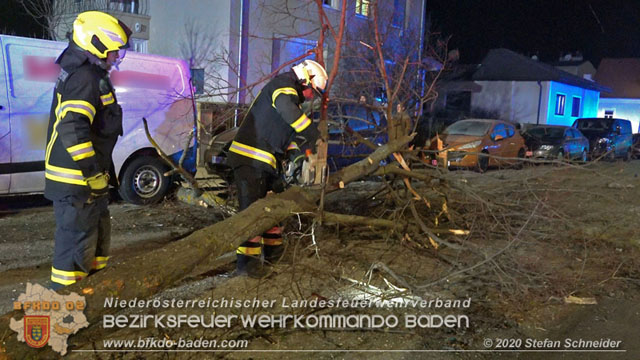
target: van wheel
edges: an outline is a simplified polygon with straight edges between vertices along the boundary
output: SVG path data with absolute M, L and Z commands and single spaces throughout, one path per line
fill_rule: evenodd
M 586 163 L 588 161 L 588 157 L 587 153 L 585 149 L 584 148 L 581 154 L 581 157 L 580 158 L 581 162 Z
M 162 175 L 170 169 L 164 161 L 159 158 L 151 156 L 142 156 L 133 160 L 127 167 L 123 173 L 119 190 L 120 194 L 125 201 L 135 204 L 151 204 L 159 202 L 166 195 L 171 183 L 170 177 L 166 177 Z
M 632 158 L 632 150 L 633 149 L 629 148 L 626 153 L 624 159 L 624 161 L 630 161 Z

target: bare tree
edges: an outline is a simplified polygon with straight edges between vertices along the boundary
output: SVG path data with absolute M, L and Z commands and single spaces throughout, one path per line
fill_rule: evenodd
M 53 40 L 59 40 L 56 31 L 56 29 L 61 22 L 64 16 L 63 6 L 56 6 L 55 0 L 17 0 L 23 7 L 28 15 L 34 18 L 37 23 L 44 28 L 48 35 Z

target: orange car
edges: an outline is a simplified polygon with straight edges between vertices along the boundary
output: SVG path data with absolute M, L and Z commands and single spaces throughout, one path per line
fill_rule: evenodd
M 446 161 L 447 167 L 460 167 L 475 168 L 482 172 L 486 171 L 489 166 L 512 165 L 517 162 L 517 158 L 525 158 L 525 142 L 513 123 L 499 120 L 487 119 L 468 119 L 458 121 L 446 128 L 441 135 L 431 140 L 430 150 L 437 150 L 435 164 Z

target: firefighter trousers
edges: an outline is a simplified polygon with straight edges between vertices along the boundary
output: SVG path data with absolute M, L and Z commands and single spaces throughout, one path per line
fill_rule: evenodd
M 108 207 L 108 197 L 106 196 L 96 199 L 89 203 L 83 201 L 75 196 L 68 196 L 54 202 L 54 211 L 56 224 L 54 253 L 51 277 L 51 282 L 66 286 L 70 285 L 87 276 L 90 272 L 102 269 L 106 266 L 109 254 L 111 225 Z
M 272 190 L 273 184 L 277 179 L 275 175 L 252 167 L 243 165 L 234 169 L 234 176 L 238 194 L 239 206 L 240 211 L 244 210 L 254 202 L 266 196 L 267 192 Z M 248 262 L 258 260 L 262 254 L 262 250 L 264 246 L 264 253 L 266 261 L 272 261 L 282 253 L 282 227 L 275 226 L 261 235 L 255 237 L 243 242 L 237 249 L 237 269 L 243 271 Z

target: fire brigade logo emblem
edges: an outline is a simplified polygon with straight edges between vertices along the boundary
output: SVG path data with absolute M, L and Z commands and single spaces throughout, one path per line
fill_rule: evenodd
M 21 294 L 13 303 L 14 311 L 24 312 L 24 316 L 18 320 L 11 318 L 9 325 L 10 329 L 16 332 L 18 341 L 26 343 L 29 347 L 38 348 L 49 346 L 54 351 L 62 355 L 67 353 L 67 339 L 81 329 L 90 326 L 84 313 L 86 303 L 85 297 L 72 292 L 67 295 L 59 294 L 38 284 L 27 283 L 25 293 Z M 2 343 L 0 340 L 0 360 L 5 359 L 2 355 Z
M 50 331 L 50 316 L 24 316 L 24 338 L 27 344 L 31 347 L 40 348 L 46 345 L 49 339 Z

